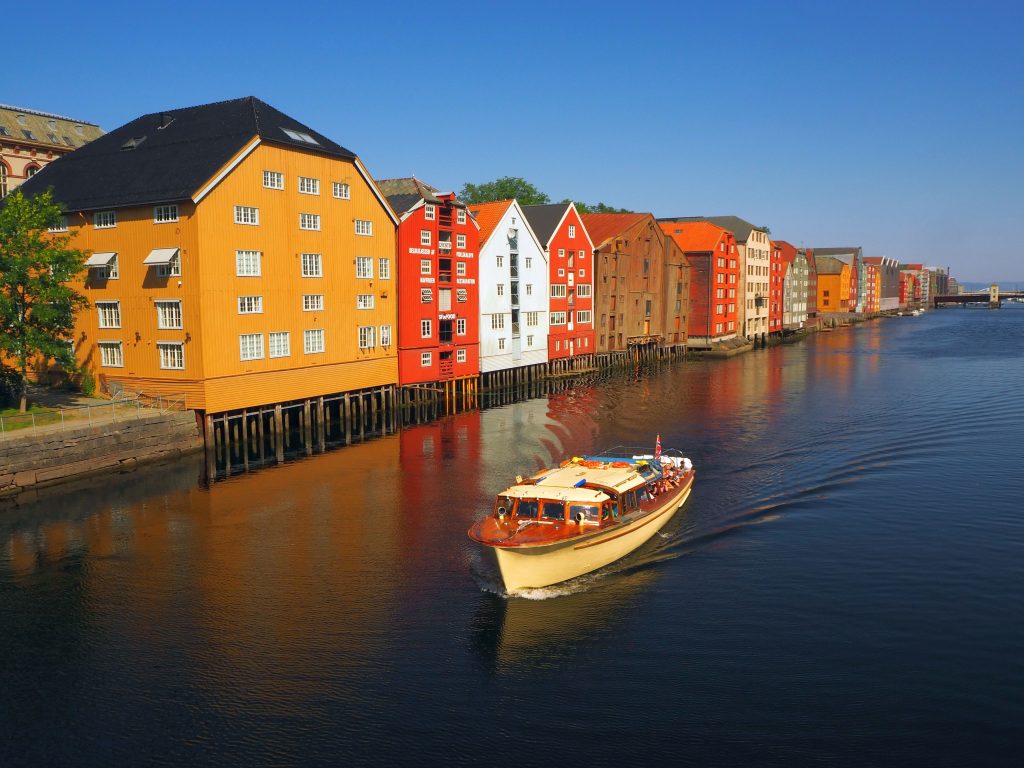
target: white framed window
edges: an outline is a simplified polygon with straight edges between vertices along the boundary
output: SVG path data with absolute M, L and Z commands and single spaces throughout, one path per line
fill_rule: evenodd
M 171 204 L 167 205 L 154 206 L 154 223 L 170 223 L 179 221 L 179 209 L 177 204 Z
M 67 216 L 61 216 L 59 222 L 53 226 L 48 228 L 47 232 L 54 233 L 68 232 L 68 225 Z M 2 196 L 2 191 L 0 191 L 0 196 Z
M 321 294 L 305 294 L 303 297 L 303 311 L 322 311 L 324 307 L 324 296 Z
M 263 338 L 262 334 L 243 334 L 239 336 L 240 344 L 240 360 L 244 361 L 251 360 L 263 359 L 264 355 Z
M 253 250 L 236 250 L 236 276 L 242 277 L 257 276 L 261 276 L 261 252 Z
M 310 354 L 323 353 L 325 349 L 324 342 L 324 329 L 308 329 L 303 331 L 304 349 L 304 354 Z
M 585 270 L 579 268 L 578 273 L 578 277 L 581 278 L 585 278 Z
M 532 296 L 533 294 L 533 285 L 531 284 L 527 284 L 526 287 L 526 295 L 528 296 Z
M 576 322 L 582 324 L 592 323 L 592 310 L 578 310 L 576 313 Z
M 269 335 L 269 357 L 272 358 L 286 357 L 290 356 L 290 332 L 271 332 Z
M 428 339 L 432 337 L 432 321 L 429 319 L 421 320 L 421 338 Z
M 306 277 L 317 278 L 322 277 L 322 263 L 321 254 L 317 253 L 304 253 L 301 255 L 302 263 L 302 277 Z
M 299 176 L 298 179 L 298 186 L 299 192 L 303 194 L 318 195 L 320 194 L 320 184 L 319 179 L 309 177 Z
M 119 257 L 116 253 L 107 265 L 97 270 L 98 276 L 102 279 L 119 279 Z
M 576 236 L 576 229 L 575 225 L 568 225 L 568 237 L 573 240 Z
M 391 263 L 389 258 L 378 258 L 378 277 L 382 280 L 390 280 L 390 265 Z
M 421 288 L 421 303 L 431 303 L 433 299 L 433 293 L 432 288 L 426 287 L 428 288 Z
M 423 246 L 427 246 L 431 245 L 432 239 L 432 235 L 430 230 L 420 230 L 420 244 Z
M 170 261 L 165 264 L 157 264 L 157 277 L 177 277 L 181 276 L 181 257 L 179 251 L 171 257 Z
M 466 335 L 467 331 L 467 322 L 465 318 L 458 318 L 456 321 L 456 334 L 462 336 Z
M 100 211 L 93 214 L 94 222 L 94 228 L 98 229 L 105 228 L 111 228 L 116 227 L 116 211 Z
M 372 236 L 373 232 L 372 221 L 356 219 L 354 223 L 355 227 L 355 235 Z
M 577 296 L 581 298 L 590 297 L 592 290 L 592 286 L 588 283 L 581 283 L 576 286 L 576 292 Z
M 184 355 L 183 344 L 179 342 L 158 342 L 157 345 L 161 369 L 178 370 L 184 370 Z
M 430 367 L 432 364 L 432 352 L 421 352 L 421 367 Z
M 269 189 L 284 190 L 284 174 L 276 171 L 264 170 L 263 173 L 263 186 Z
M 551 298 L 567 298 L 567 286 L 564 284 L 551 284 L 551 292 L 550 294 Z
M 183 320 L 180 300 L 160 300 L 154 302 L 157 311 L 158 329 L 179 329 L 183 328 Z
M 524 265 L 526 269 L 528 269 L 532 268 L 532 257 L 525 257 L 524 261 Z
M 364 256 L 356 256 L 356 279 L 372 279 L 373 275 L 373 258 Z
M 468 289 L 464 288 L 456 288 L 456 301 L 459 303 L 466 303 L 468 299 Z
M 432 272 L 432 263 L 430 259 L 420 259 L 420 275 L 430 275 Z
M 238 306 L 238 314 L 254 314 L 263 312 L 262 296 L 240 296 L 237 298 Z
M 465 234 L 456 234 L 456 247 L 459 249 L 465 249 L 467 240 Z
M 235 224 L 254 225 L 259 225 L 259 209 L 255 207 L 236 205 L 234 208 L 234 220 Z
M 301 230 L 318 231 L 320 230 L 320 217 L 318 214 L 306 213 L 300 213 L 300 219 L 299 226 Z
M 505 348 L 505 338 L 499 338 L 498 341 L 498 349 L 500 350 L 504 350 Z
M 367 349 L 375 347 L 375 326 L 358 326 L 358 344 L 360 349 Z
M 563 311 L 559 311 L 557 312 L 551 312 L 550 317 L 550 325 L 554 326 L 557 325 L 566 325 L 566 313 Z
M 98 343 L 101 354 L 101 366 L 106 367 L 123 367 L 124 365 L 122 341 L 112 342 L 107 341 Z
M 341 182 L 333 182 L 333 196 L 338 199 L 343 199 L 347 200 L 351 198 L 351 192 L 349 184 Z
M 496 285 L 497 295 L 499 296 L 503 296 L 504 294 L 504 284 L 500 283 Z
M 565 269 L 563 268 L 559 268 L 558 271 L 558 277 L 564 277 L 565 275 Z
M 525 313 L 526 316 L 525 319 L 527 327 L 536 327 L 539 323 L 539 313 L 535 311 Z
M 357 294 L 357 310 L 374 309 L 374 294 Z
M 109 301 L 107 302 L 96 302 L 96 306 L 99 320 L 98 327 L 103 329 L 110 328 L 121 328 L 120 306 L 118 301 Z
M 503 268 L 504 259 L 503 255 L 497 255 L 496 258 L 496 267 L 499 268 Z
M 380 328 L 380 346 L 387 347 L 391 345 L 391 325 L 382 325 Z
M 430 204 L 425 204 L 424 209 L 424 216 L 425 220 L 435 220 L 436 216 L 436 210 L 434 205 Z
M 527 347 L 529 347 L 533 346 L 534 341 L 534 336 L 532 335 L 527 335 L 526 338 L 526 343 Z
M 558 255 L 561 259 L 565 257 L 565 249 L 559 249 L 558 251 Z
M 457 210 L 457 223 L 461 225 L 466 223 L 467 219 L 467 214 L 465 209 L 461 208 Z
M 464 262 L 456 262 L 456 272 L 457 276 L 465 276 L 467 272 L 466 263 Z
M 456 359 L 458 363 L 465 363 L 467 359 L 467 354 L 465 349 L 458 349 L 456 353 Z
M 491 315 L 492 323 L 492 330 L 499 330 L 504 329 L 505 325 L 505 318 L 504 314 L 499 313 Z

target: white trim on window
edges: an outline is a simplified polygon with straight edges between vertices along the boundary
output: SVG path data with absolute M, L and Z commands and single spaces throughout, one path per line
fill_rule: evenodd
M 301 273 L 303 278 L 319 278 L 323 276 L 321 253 L 301 253 Z
M 322 311 L 324 307 L 324 296 L 321 294 L 303 294 L 303 311 Z
M 264 188 L 279 190 L 284 190 L 284 173 L 276 171 L 264 170 L 263 173 L 263 184 Z
M 118 341 L 100 341 L 98 344 L 101 354 L 101 367 L 124 367 L 123 346 L 122 342 Z
M 264 355 L 263 338 L 262 334 L 257 333 L 255 334 L 242 334 L 239 336 L 240 346 L 240 360 L 243 361 L 263 359 Z
M 109 211 L 98 211 L 93 214 L 93 223 L 95 229 L 113 228 L 117 226 L 116 211 L 111 210 Z
M 356 279 L 372 279 L 373 275 L 373 258 L 366 256 L 356 256 Z
M 308 329 L 303 331 L 304 354 L 318 354 L 325 352 L 324 337 L 324 329 Z
M 179 221 L 179 209 L 177 204 L 162 205 L 154 206 L 154 223 L 171 223 Z
M 183 329 L 182 304 L 181 300 L 157 300 L 153 302 L 157 312 L 158 325 L 158 329 Z
M 183 342 L 157 342 L 157 346 L 160 362 L 160 368 L 166 370 L 184 370 L 185 366 Z
M 268 334 L 269 340 L 269 358 L 275 358 L 286 357 L 290 356 L 290 332 L 271 332 Z
M 333 196 L 338 199 L 342 199 L 346 200 L 351 199 L 351 189 L 349 183 L 339 182 L 333 182 Z
M 318 231 L 321 229 L 320 222 L 320 215 L 311 213 L 300 213 L 299 227 L 301 230 L 312 231 Z
M 316 195 L 320 195 L 320 180 L 312 177 L 298 176 L 298 190 L 301 194 Z
M 250 206 L 234 205 L 234 223 L 239 224 L 255 226 L 259 226 L 259 208 Z
M 257 277 L 261 276 L 261 251 L 251 250 L 236 250 L 236 276 L 241 277 Z
M 373 232 L 373 221 L 356 219 L 354 223 L 356 235 L 367 236 L 372 236 Z

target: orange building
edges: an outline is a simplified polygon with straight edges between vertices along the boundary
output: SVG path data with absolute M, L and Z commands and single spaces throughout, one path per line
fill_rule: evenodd
M 22 187 L 27 196 L 53 188 L 56 199 L 65 206 L 73 246 L 91 253 L 83 289 L 92 306 L 76 319 L 75 357 L 108 393 L 126 389 L 166 395 L 184 394 L 187 407 L 215 413 L 397 383 L 395 256 L 397 219 L 355 154 L 256 98 L 247 98 L 141 116 L 46 167 Z
M 850 288 L 851 274 L 850 265 L 832 256 L 815 256 L 817 271 L 817 303 L 819 313 L 850 312 Z

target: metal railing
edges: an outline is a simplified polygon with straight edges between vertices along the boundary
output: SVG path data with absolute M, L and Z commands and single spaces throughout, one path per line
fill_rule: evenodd
M 185 411 L 185 394 L 157 395 L 149 395 L 145 393 L 125 394 L 121 397 L 107 403 L 59 408 L 5 416 L 0 416 L 0 435 L 21 434 L 34 429 L 59 425 L 61 429 L 124 418 L 140 418 L 143 410 L 172 411 Z

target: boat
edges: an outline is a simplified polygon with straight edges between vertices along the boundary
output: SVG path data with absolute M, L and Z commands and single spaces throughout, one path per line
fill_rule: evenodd
M 517 475 L 515 483 L 497 495 L 491 514 L 472 525 L 467 535 L 492 554 L 507 593 L 551 586 L 597 570 L 628 555 L 649 540 L 671 519 L 689 496 L 696 474 L 692 462 L 675 449 L 644 454 L 641 449 L 616 448 L 593 456 L 574 457 L 553 468 L 544 469 L 526 478 Z

